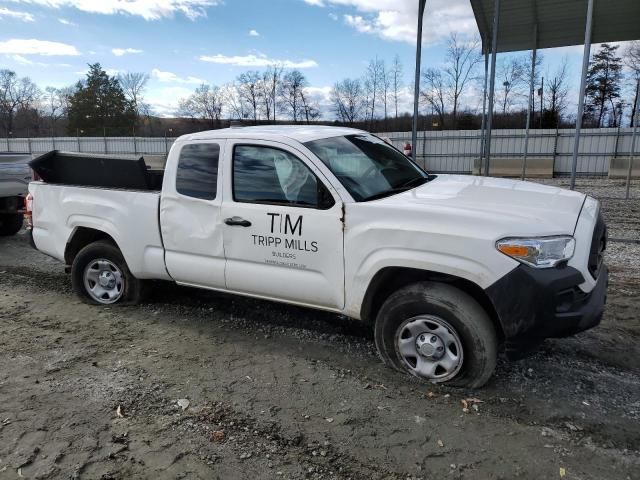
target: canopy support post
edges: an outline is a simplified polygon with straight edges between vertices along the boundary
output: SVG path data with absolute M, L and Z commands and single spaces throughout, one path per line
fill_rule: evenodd
M 488 74 L 489 62 L 488 49 L 485 47 L 483 50 L 484 62 L 484 71 L 483 94 L 482 116 L 481 125 L 480 159 L 479 164 L 479 175 L 482 176 L 485 150 L 486 134 L 486 115 L 487 93 Z
M 497 44 L 499 22 L 500 0 L 494 0 L 494 15 L 492 36 L 491 63 L 491 71 L 488 106 L 487 130 L 485 144 L 486 161 L 485 176 L 489 176 L 490 166 L 491 147 L 492 125 L 494 105 L 495 82 L 496 70 Z
M 412 127 L 412 160 L 417 163 L 416 155 L 417 145 L 417 133 L 418 123 L 419 101 L 420 86 L 421 64 L 421 53 L 422 33 L 423 17 L 426 4 L 426 0 L 419 0 L 419 10 L 417 36 L 416 53 L 415 82 L 414 80 L 414 107 Z
M 577 165 L 582 124 L 582 119 L 584 111 L 584 102 L 586 83 L 586 79 L 590 57 L 593 10 L 593 6 L 594 0 L 588 0 L 588 4 L 585 31 L 585 37 L 580 85 L 576 123 L 572 164 L 571 173 L 570 189 L 575 190 L 575 184 Z
M 639 115 L 638 111 L 640 106 L 640 79 L 638 79 L 636 89 L 636 101 L 633 122 L 633 130 L 631 142 L 631 150 L 629 160 L 626 183 L 626 188 L 625 199 L 629 199 L 630 191 L 630 186 L 632 170 L 635 154 L 635 144 L 638 127 Z
M 524 143 L 523 162 L 521 180 L 524 181 L 526 174 L 526 168 L 528 151 L 531 116 L 532 104 L 534 100 L 534 88 L 535 74 L 537 51 L 537 39 L 538 27 L 536 22 L 533 31 L 533 47 L 531 59 L 532 62 L 530 74 L 529 96 L 527 108 L 527 114 L 525 136 Z

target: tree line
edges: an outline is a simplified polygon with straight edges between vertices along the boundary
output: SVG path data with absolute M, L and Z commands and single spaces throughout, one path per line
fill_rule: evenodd
M 340 79 L 330 89 L 327 105 L 320 103 L 303 72 L 274 64 L 262 70 L 248 70 L 224 85 L 201 84 L 189 95 L 179 100 L 175 118 L 159 118 L 145 99 L 150 74 L 139 72 L 126 72 L 111 76 L 97 63 L 90 65 L 85 78 L 70 86 L 62 88 L 47 86 L 42 89 L 28 78 L 7 69 L 0 69 L 0 136 L 92 135 L 174 135 L 191 131 L 228 126 L 232 119 L 254 124 L 284 122 L 348 125 L 378 131 L 402 131 L 410 129 L 412 119 L 408 111 L 411 107 L 413 85 L 404 83 L 404 69 L 398 55 L 389 62 L 377 57 L 369 61 L 361 77 Z M 446 44 L 445 60 L 441 68 L 426 67 L 421 73 L 420 110 L 420 129 L 478 129 L 481 123 L 484 64 L 478 41 L 469 41 L 452 34 Z M 569 110 L 569 73 L 566 60 L 554 71 L 544 71 L 544 60 L 541 54 L 536 59 L 533 96 L 530 96 L 531 54 L 504 56 L 497 65 L 494 107 L 494 125 L 498 128 L 523 128 L 526 120 L 527 103 L 531 98 L 533 107 L 530 122 L 534 128 L 571 127 L 574 121 Z M 640 41 L 630 43 L 622 52 L 617 45 L 602 44 L 591 57 L 588 70 L 583 124 L 588 127 L 611 127 L 632 125 L 638 91 L 634 88 L 640 77 Z
M 494 124 L 496 128 L 523 128 L 526 122 L 527 102 L 532 101 L 531 125 L 535 128 L 569 127 L 575 124 L 575 118 L 568 109 L 570 88 L 568 67 L 566 58 L 556 70 L 544 72 L 544 56 L 537 54 L 533 74 L 533 96 L 530 92 L 533 59 L 531 54 L 505 56 L 497 63 L 494 102 Z M 447 40 L 443 66 L 439 68 L 425 68 L 421 73 L 420 105 L 422 128 L 453 129 L 478 129 L 481 123 L 484 65 L 480 42 L 461 38 L 453 33 Z M 640 41 L 630 43 L 622 53 L 618 47 L 603 43 L 591 57 L 588 70 L 583 124 L 588 127 L 612 127 L 623 126 L 625 112 L 629 114 L 629 125 L 633 126 L 637 91 L 636 87 L 640 74 Z M 344 123 L 383 127 L 391 120 L 398 124 L 398 100 L 402 95 L 401 73 L 402 68 L 397 57 L 388 68 L 384 61 L 376 58 L 370 61 L 363 75 L 357 78 L 346 78 L 335 83 L 331 91 L 331 107 L 336 117 Z M 407 100 L 411 101 L 413 85 L 407 85 L 404 91 Z M 390 104 L 394 107 L 391 111 L 386 107 Z

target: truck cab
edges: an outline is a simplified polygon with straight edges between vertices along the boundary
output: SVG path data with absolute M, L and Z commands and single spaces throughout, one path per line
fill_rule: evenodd
M 100 184 L 69 185 L 54 164 L 41 172 L 44 181 L 31 184 L 33 199 L 33 238 L 37 248 L 71 266 L 71 279 L 75 290 L 85 301 L 99 305 L 140 301 L 141 281 L 155 279 L 326 310 L 355 318 L 372 325 L 379 354 L 388 366 L 429 381 L 477 388 L 487 382 L 495 367 L 499 344 L 514 359 L 548 337 L 566 336 L 596 325 L 602 316 L 608 275 L 601 258 L 606 244 L 606 230 L 596 200 L 579 193 L 527 182 L 467 176 L 429 175 L 396 149 L 369 133 L 353 129 L 329 127 L 272 126 L 222 129 L 179 137 L 168 155 L 161 192 L 143 181 L 137 188 Z

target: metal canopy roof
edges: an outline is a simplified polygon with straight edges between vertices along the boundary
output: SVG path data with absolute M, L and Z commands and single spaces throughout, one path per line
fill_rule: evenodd
M 537 47 L 540 49 L 584 44 L 587 9 L 587 0 L 501 0 L 497 47 L 497 52 L 507 52 L 529 50 L 533 49 L 533 31 L 536 24 L 538 29 Z M 640 0 L 594 0 L 592 43 L 614 42 L 640 39 Z M 485 50 L 490 52 L 494 9 L 494 0 L 470 0 Z

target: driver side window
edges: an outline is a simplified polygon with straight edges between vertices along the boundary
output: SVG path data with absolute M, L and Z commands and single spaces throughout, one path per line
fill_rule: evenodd
M 309 168 L 299 159 L 290 153 L 280 149 L 265 146 L 249 145 L 238 145 L 234 148 L 233 159 L 233 192 L 234 200 L 238 202 L 278 204 L 317 208 L 327 208 L 320 204 L 326 189 Z

